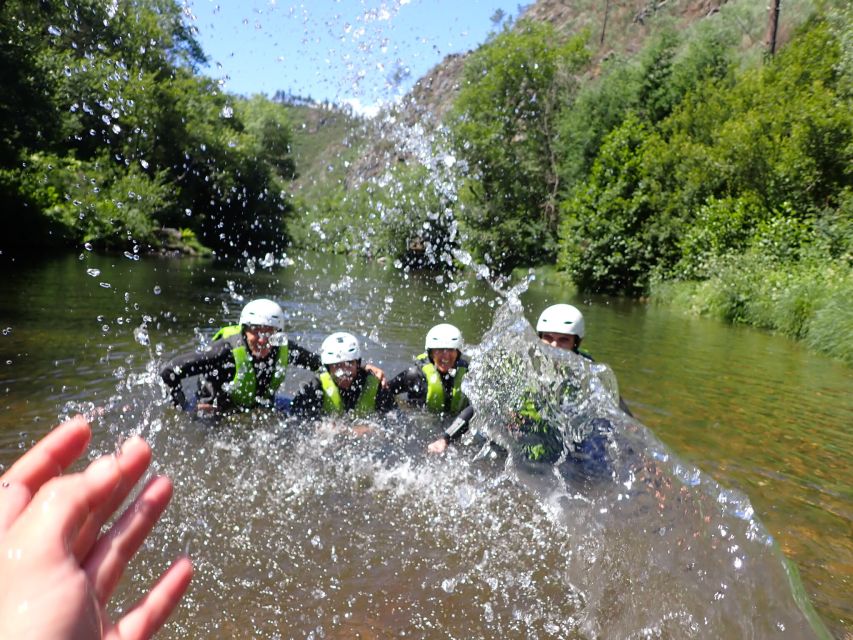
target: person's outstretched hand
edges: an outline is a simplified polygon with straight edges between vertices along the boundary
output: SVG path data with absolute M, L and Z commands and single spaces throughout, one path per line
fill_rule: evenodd
M 171 498 L 172 486 L 168 477 L 152 478 L 118 520 L 102 535 L 101 528 L 116 511 L 145 472 L 151 460 L 151 450 L 141 438 L 134 437 L 124 443 L 119 454 L 103 456 L 91 463 L 85 471 L 61 476 L 62 472 L 83 453 L 92 434 L 84 418 L 77 417 L 57 427 L 23 456 L 0 478 L 0 638 L 25 638 L 29 640 L 85 639 L 136 640 L 150 637 L 161 627 L 186 590 L 193 571 L 189 558 L 179 558 L 140 601 L 116 621 L 109 620 L 106 605 L 125 568 L 159 518 Z

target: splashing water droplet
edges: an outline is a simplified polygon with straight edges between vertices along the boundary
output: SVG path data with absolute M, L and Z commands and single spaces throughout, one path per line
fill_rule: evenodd
M 146 160 L 142 159 L 140 160 L 140 164 L 144 170 L 149 168 L 149 164 Z
M 148 334 L 146 325 L 144 323 L 138 327 L 134 331 L 134 337 L 137 343 L 143 346 L 148 346 L 150 343 L 150 339 Z
M 161 287 L 158 285 L 153 287 L 153 293 L 156 295 L 160 295 L 162 290 L 161 291 Z
M 224 105 L 220 113 L 221 117 L 228 119 L 232 118 L 233 116 L 233 108 L 228 105 Z
M 61 36 L 62 32 L 58 27 L 51 25 L 47 28 L 48 32 L 48 33 L 54 36 Z
M 86 270 L 87 274 L 92 277 L 96 277 L 100 275 L 100 270 L 95 268 L 90 268 Z

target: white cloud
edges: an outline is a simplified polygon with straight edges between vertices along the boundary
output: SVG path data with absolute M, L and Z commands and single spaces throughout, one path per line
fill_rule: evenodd
M 359 115 L 369 118 L 372 118 L 377 115 L 379 111 L 382 107 L 382 103 L 376 103 L 364 106 L 359 98 L 345 98 L 342 102 L 351 107 L 353 111 Z

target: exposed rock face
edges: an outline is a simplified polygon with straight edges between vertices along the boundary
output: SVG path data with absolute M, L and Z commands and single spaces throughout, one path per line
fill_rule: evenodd
M 454 101 L 459 89 L 466 54 L 452 54 L 447 56 L 416 83 L 412 90 L 404 99 L 402 103 L 401 114 L 403 120 L 409 124 L 420 122 L 424 119 L 441 122 Z
M 567 35 L 588 32 L 594 60 L 602 60 L 616 53 L 630 55 L 639 50 L 658 22 L 665 19 L 680 27 L 713 15 L 730 0 L 538 0 L 523 9 L 519 19 L 509 28 L 517 28 L 520 19 L 548 22 Z M 415 83 L 414 87 L 390 113 L 381 114 L 367 129 L 367 140 L 355 161 L 350 164 L 345 181 L 348 188 L 359 184 L 366 179 L 380 175 L 396 163 L 409 161 L 410 157 L 406 150 L 396 143 L 394 136 L 400 124 L 423 129 L 427 137 L 444 121 L 461 86 L 463 67 L 468 53 L 449 55 Z M 597 64 L 589 72 L 596 75 Z

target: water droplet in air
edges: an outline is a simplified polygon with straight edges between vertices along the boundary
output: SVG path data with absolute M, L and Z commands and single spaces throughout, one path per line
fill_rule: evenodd
M 159 286 L 155 286 L 153 289 L 154 294 L 156 295 L 160 295 L 161 293 L 161 287 Z
M 150 341 L 146 326 L 144 324 L 134 330 L 134 336 L 137 343 L 144 346 L 148 346 L 150 343 Z
M 221 117 L 228 119 L 232 117 L 233 115 L 233 108 L 228 105 L 224 105 L 220 113 Z
M 95 277 L 99 276 L 101 272 L 100 271 L 99 269 L 91 268 L 86 270 L 87 274 L 91 276 L 91 277 Z
M 48 27 L 48 33 L 54 36 L 59 36 L 63 33 L 62 32 L 58 27 L 52 25 Z
M 141 161 L 140 159 L 140 165 L 141 165 L 143 169 L 148 169 L 149 165 L 149 164 L 146 160 L 142 159 Z

